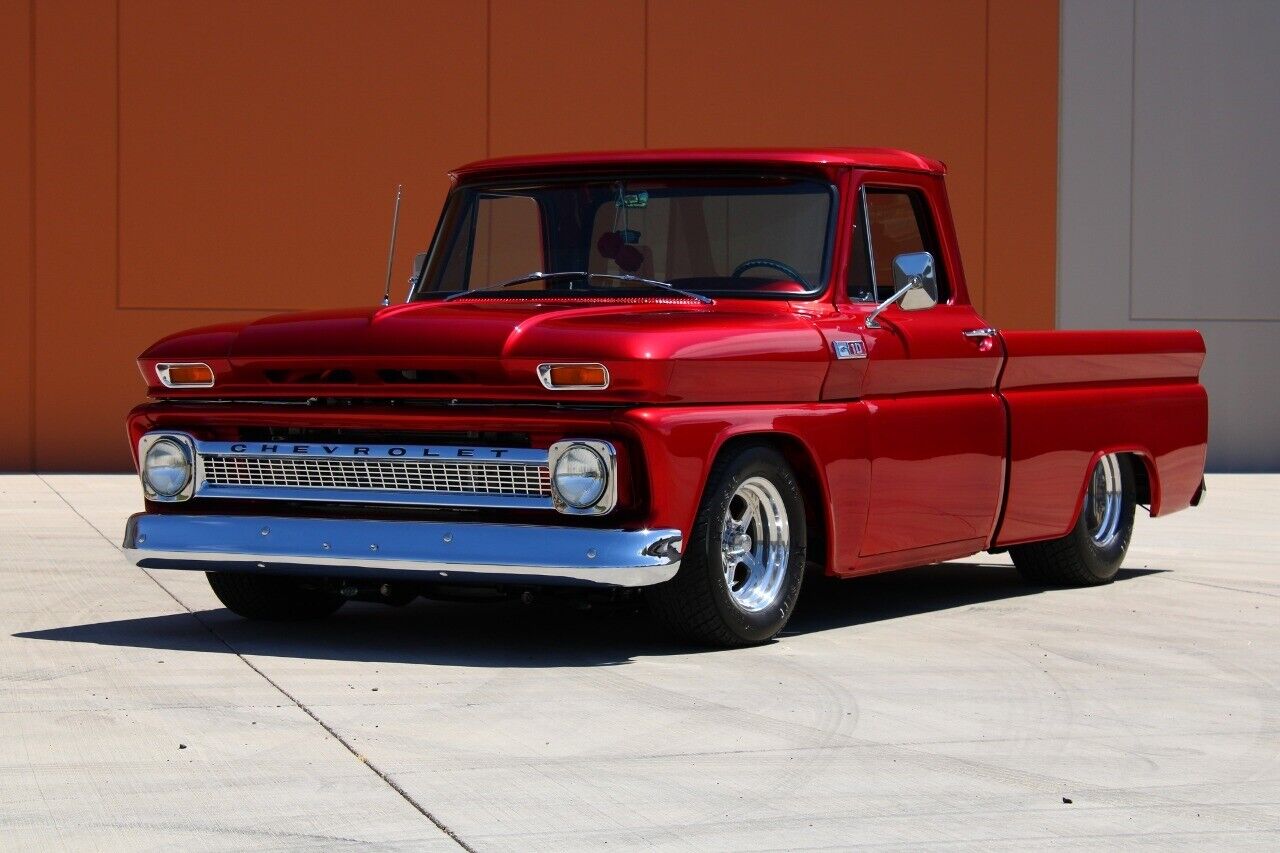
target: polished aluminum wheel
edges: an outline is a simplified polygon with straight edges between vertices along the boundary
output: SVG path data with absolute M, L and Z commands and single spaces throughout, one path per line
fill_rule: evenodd
M 1086 528 L 1094 543 L 1103 548 L 1111 546 L 1120 534 L 1123 505 L 1123 484 L 1119 459 L 1115 454 L 1108 454 L 1100 459 L 1093 471 L 1085 498 L 1083 510 Z
M 751 477 L 740 484 L 730 500 L 723 520 L 721 542 L 722 567 L 730 595 L 736 605 L 745 611 L 757 612 L 775 605 L 780 599 L 790 555 L 790 526 L 786 507 L 780 492 L 769 480 L 762 477 Z

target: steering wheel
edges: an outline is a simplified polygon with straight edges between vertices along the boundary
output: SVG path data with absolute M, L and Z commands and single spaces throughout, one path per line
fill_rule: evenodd
M 786 263 L 770 258 L 761 257 L 746 260 L 739 264 L 731 273 L 731 277 L 737 278 L 750 269 L 763 267 L 773 269 L 783 273 L 793 280 L 803 285 L 806 290 L 812 290 L 811 286 L 800 273 Z

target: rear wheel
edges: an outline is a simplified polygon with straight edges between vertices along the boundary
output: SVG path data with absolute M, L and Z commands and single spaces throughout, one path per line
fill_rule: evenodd
M 1091 473 L 1079 519 L 1073 529 L 1063 538 L 1011 547 L 1010 553 L 1014 563 L 1026 579 L 1034 583 L 1059 586 L 1088 586 L 1108 583 L 1113 580 L 1125 556 L 1131 538 L 1136 507 L 1135 480 L 1130 459 L 1127 455 L 1109 454 L 1100 459 Z
M 741 646 L 766 642 L 780 632 L 790 617 L 803 579 L 806 556 L 805 506 L 794 472 L 781 455 L 769 447 L 749 446 L 723 456 L 713 467 L 691 536 L 676 577 L 645 592 L 656 614 L 684 635 L 698 641 L 723 646 Z
M 275 575 L 222 572 L 207 572 L 207 579 L 215 594 L 225 607 L 241 617 L 255 620 L 290 621 L 320 618 L 332 614 L 345 602 L 341 595 L 299 578 Z

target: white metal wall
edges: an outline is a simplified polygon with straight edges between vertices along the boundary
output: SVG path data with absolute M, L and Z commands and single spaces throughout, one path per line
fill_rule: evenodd
M 1275 0 L 1062 0 L 1057 317 L 1059 328 L 1197 328 L 1204 334 L 1209 352 L 1203 377 L 1210 394 L 1210 468 L 1237 471 L 1280 470 L 1280 172 L 1276 142 L 1280 139 L 1280 3 Z

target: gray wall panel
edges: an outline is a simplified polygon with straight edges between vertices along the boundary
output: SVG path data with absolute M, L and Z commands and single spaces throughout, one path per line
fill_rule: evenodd
M 1274 0 L 1162 0 L 1158 3 L 1138 3 L 1134 83 L 1133 264 L 1132 317 L 1148 319 L 1280 319 L 1280 292 L 1273 272 L 1280 270 L 1280 172 L 1275 169 L 1274 141 L 1280 138 L 1280 4 Z
M 1064 50 L 1061 57 L 1058 240 L 1058 326 L 1069 328 L 1118 327 L 1128 315 L 1129 296 L 1132 120 L 1132 9 L 1130 3 L 1114 0 L 1068 0 L 1063 9 L 1061 36 Z M 1086 43 L 1090 48 L 1089 61 L 1070 61 L 1064 49 Z M 1067 6 L 1077 7 L 1068 15 Z
M 1215 470 L 1280 470 L 1280 286 L 1280 172 L 1271 167 L 1273 140 L 1280 136 L 1280 51 L 1280 3 L 1245 0 L 1137 0 L 1063 0 L 1061 38 L 1058 325 L 1063 328 L 1199 328 L 1210 351 L 1202 377 L 1210 395 L 1210 467 Z

